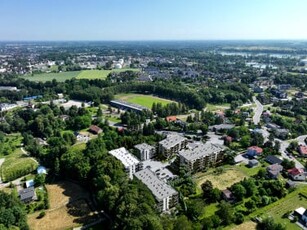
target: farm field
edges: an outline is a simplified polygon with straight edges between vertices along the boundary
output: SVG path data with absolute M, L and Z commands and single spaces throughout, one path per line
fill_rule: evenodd
M 18 178 L 19 177 L 24 176 L 30 173 L 36 169 L 38 165 L 34 158 L 26 156 L 21 150 L 22 149 L 16 149 L 15 151 L 6 157 L 1 167 L 1 177 L 4 182 L 13 180 Z
M 109 73 L 113 72 L 118 73 L 118 72 L 131 71 L 139 71 L 139 69 L 135 69 L 127 68 L 128 69 L 124 69 L 104 70 L 90 70 L 76 71 L 72 71 L 56 73 L 48 73 L 34 74 L 34 76 L 30 75 L 20 76 L 23 78 L 31 81 L 42 82 L 51 81 L 55 79 L 59 82 L 63 82 L 70 79 L 74 78 L 79 79 L 106 79 Z
M 152 95 L 134 94 L 119 94 L 114 97 L 117 99 L 119 99 L 128 102 L 140 105 L 148 108 L 151 109 L 153 103 L 162 103 L 162 105 L 166 105 L 173 102 L 173 101 L 157 97 Z
M 283 215 L 289 211 L 293 211 L 298 208 L 301 207 L 306 207 L 307 205 L 307 188 L 306 186 L 302 186 L 298 188 L 293 192 L 289 194 L 284 198 L 280 200 L 265 207 L 259 209 L 250 215 L 252 217 L 259 216 L 264 217 L 269 216 L 273 217 L 275 221 L 280 223 L 286 226 L 286 229 L 293 230 L 297 230 L 301 229 L 294 223 L 290 223 L 292 222 L 287 218 L 283 218 Z M 302 194 L 304 195 L 299 195 Z
M 87 192 L 78 185 L 70 182 L 65 181 L 60 183 L 47 185 L 46 186 L 48 193 L 50 204 L 50 209 L 46 210 L 46 214 L 42 219 L 37 219 L 39 212 L 34 213 L 28 215 L 28 222 L 31 229 L 35 230 L 41 229 L 60 230 L 69 229 L 97 220 L 89 206 L 88 201 L 89 197 Z
M 226 188 L 231 186 L 231 185 L 240 181 L 249 176 L 246 175 L 246 174 L 239 170 L 233 167 L 229 167 L 231 168 L 225 168 L 224 172 L 220 173 L 222 174 L 217 174 L 212 171 L 210 171 L 203 173 L 198 173 L 194 175 L 194 179 L 199 189 L 201 188 L 201 184 L 208 180 L 212 182 L 213 186 L 221 190 L 225 190 Z

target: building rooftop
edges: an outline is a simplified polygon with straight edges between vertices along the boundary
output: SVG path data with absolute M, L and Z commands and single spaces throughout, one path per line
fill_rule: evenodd
M 134 165 L 139 163 L 139 160 L 133 155 L 129 153 L 126 149 L 127 148 L 121 147 L 122 148 L 115 149 L 108 152 L 115 157 L 122 162 L 122 164 L 126 167 L 130 167 L 128 166 Z
M 168 135 L 167 138 L 159 142 L 159 144 L 161 144 L 164 148 L 169 149 L 186 140 L 187 139 L 183 137 L 178 135 Z
M 177 191 L 167 184 L 159 179 L 152 171 L 146 168 L 147 169 L 144 169 L 135 173 L 134 175 L 146 185 L 153 194 L 158 201 L 164 200 L 163 199 L 171 196 L 177 194 Z
M 149 150 L 155 149 L 154 148 L 154 147 L 146 143 L 142 143 L 142 144 L 135 145 L 134 147 L 140 151 Z
M 30 198 L 33 198 L 35 194 L 35 191 L 33 186 L 32 185 L 31 187 L 24 189 L 20 191 L 19 192 L 20 200 L 22 201 L 26 200 Z
M 120 100 L 113 100 L 109 102 L 111 102 L 111 103 L 122 106 L 130 108 L 135 110 L 142 111 L 144 110 L 148 110 L 148 108 L 143 106 L 127 102 Z
M 195 160 L 203 157 L 204 156 L 208 156 L 212 154 L 218 153 L 224 150 L 224 149 L 221 145 L 215 144 L 213 144 L 209 142 L 208 142 L 204 144 L 201 143 L 194 147 L 189 149 L 180 151 L 179 154 L 181 156 L 188 160 Z

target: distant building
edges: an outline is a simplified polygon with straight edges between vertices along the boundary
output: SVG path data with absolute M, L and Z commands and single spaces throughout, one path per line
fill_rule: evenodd
M 222 195 L 223 199 L 229 202 L 234 202 L 235 198 L 233 194 L 229 189 L 226 189 L 222 191 Z
M 133 175 L 134 173 L 139 171 L 142 170 L 142 164 L 136 157 L 131 154 L 123 147 L 109 151 L 109 154 L 113 155 L 116 158 L 123 164 L 128 175 L 130 179 L 133 179 Z
M 195 172 L 214 166 L 219 162 L 223 160 L 224 152 L 223 153 L 224 148 L 220 145 L 214 144 L 208 142 L 204 144 L 202 144 L 202 143 L 195 146 L 194 148 L 186 149 L 179 151 L 180 163 L 180 165 L 185 165 L 190 171 Z
M 159 152 L 167 158 L 174 156 L 176 153 L 177 155 L 179 151 L 185 148 L 186 148 L 187 143 L 187 139 L 179 135 L 168 135 L 167 138 L 159 142 Z
M 209 126 L 209 129 L 215 132 L 218 132 L 227 130 L 231 129 L 235 127 L 235 125 L 231 124 L 221 124 L 217 125 Z
M 251 168 L 258 166 L 259 162 L 258 160 L 254 159 L 250 160 L 249 159 L 248 166 Z
M 277 179 L 278 176 L 283 169 L 283 166 L 282 166 L 278 164 L 274 164 L 269 166 L 268 165 L 267 170 L 268 176 L 273 179 Z
M 289 169 L 288 172 L 289 177 L 293 180 L 301 181 L 305 181 L 306 179 L 306 174 L 304 170 L 305 169 L 299 168 L 291 168 L 293 169 Z
M 167 122 L 175 122 L 177 120 L 176 116 L 169 116 L 165 118 Z
M 95 125 L 91 125 L 89 129 L 90 132 L 97 135 L 101 133 L 102 133 L 102 129 Z
M 5 91 L 3 90 L 12 91 L 18 91 L 17 87 L 9 86 L 0 86 L 0 91 Z
M 281 129 L 277 128 L 279 129 L 274 129 L 273 132 L 277 138 L 283 139 L 283 140 L 287 139 L 287 138 L 289 134 L 289 130 L 287 129 Z
M 135 112 L 142 112 L 143 110 L 147 110 L 149 109 L 143 106 L 119 100 L 113 100 L 109 102 L 111 103 L 110 104 L 115 107 L 123 110 L 127 110 Z
M 145 143 L 140 144 L 134 146 L 134 147 L 138 152 L 139 159 L 142 161 L 144 161 L 152 158 L 155 157 L 156 153 L 156 151 L 155 147 L 149 145 Z
M 34 179 L 30 179 L 32 180 L 29 180 L 25 182 L 26 188 L 33 187 L 34 185 Z
M 35 190 L 33 186 L 30 187 L 19 191 L 19 197 L 22 202 L 27 203 L 31 202 L 32 201 L 37 198 L 36 197 Z
M 171 208 L 177 205 L 178 201 L 178 192 L 169 185 L 164 182 L 157 177 L 152 171 L 146 168 L 142 170 L 135 173 L 135 177 L 144 183 L 152 193 L 154 196 L 157 202 L 157 209 L 161 212 L 167 211 Z
M 257 146 L 252 146 L 250 147 L 249 147 L 246 153 L 248 156 L 253 157 L 257 156 L 258 155 L 262 154 L 263 150 L 263 149 Z

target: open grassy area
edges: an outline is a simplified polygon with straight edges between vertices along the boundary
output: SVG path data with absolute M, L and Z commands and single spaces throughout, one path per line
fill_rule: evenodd
M 265 217 L 270 216 L 274 218 L 274 220 L 286 226 L 286 229 L 292 230 L 300 229 L 295 223 L 291 223 L 289 219 L 287 218 L 283 218 L 283 215 L 289 211 L 293 211 L 298 208 L 301 207 L 307 207 L 307 186 L 303 185 L 305 186 L 300 186 L 298 189 L 293 192 L 287 195 L 286 197 L 279 200 L 278 201 L 267 206 L 259 209 L 251 214 L 250 213 L 250 217 L 260 216 Z M 305 196 L 301 196 L 300 194 L 301 193 Z
M 258 225 L 254 222 L 251 221 L 247 221 L 243 223 L 234 227 L 229 228 L 232 230 L 254 230 L 256 229 L 256 225 Z
M 21 144 L 22 140 L 22 136 L 19 134 L 12 134 L 8 135 L 5 135 L 3 140 L 0 143 L 0 158 L 7 156 L 13 152 L 15 151 L 15 149 L 19 148 Z
M 238 170 L 239 170 L 245 174 L 249 176 L 253 176 L 257 174 L 258 172 L 262 167 L 260 166 L 262 166 L 259 162 L 259 165 L 255 167 L 251 168 L 245 165 L 246 164 L 241 164 L 236 166 Z
M 162 105 L 166 105 L 172 102 L 174 102 L 173 101 L 157 97 L 152 95 L 134 94 L 119 94 L 114 97 L 117 99 L 136 104 L 141 105 L 150 109 L 152 108 L 152 104 L 155 103 L 162 103 Z
M 212 171 L 214 170 L 209 170 L 208 172 L 202 173 L 198 173 L 194 175 L 194 179 L 197 184 L 197 185 L 200 189 L 202 183 L 203 183 L 207 180 L 211 181 L 214 187 L 219 188 L 217 189 L 223 190 L 235 183 L 236 183 L 242 180 L 247 177 L 249 176 L 234 167 L 228 167 L 230 168 L 225 168 L 224 172 L 220 174 L 217 174 Z
M 37 219 L 39 212 L 28 215 L 28 221 L 30 228 L 34 230 L 47 229 L 53 230 L 55 229 L 59 230 L 64 229 L 71 229 L 74 227 L 80 226 L 84 224 L 90 223 L 96 220 L 96 216 L 94 216 L 93 212 L 90 208 L 88 201 L 89 201 L 89 196 L 87 192 L 78 185 L 70 182 L 65 181 L 57 184 L 46 185 L 48 193 L 50 204 L 50 209 L 46 210 L 46 214 L 42 219 Z
M 200 217 L 199 219 L 202 219 L 213 216 L 218 209 L 218 203 L 215 203 L 208 205 L 204 207 L 203 213 Z
M 16 149 L 13 153 L 6 157 L 4 162 L 1 167 L 1 177 L 3 181 L 10 181 L 26 175 L 28 174 L 37 168 L 38 164 L 35 160 L 31 157 L 26 156 L 20 149 Z
M 208 111 L 212 111 L 223 110 L 228 109 L 230 108 L 230 104 L 229 103 L 219 104 L 209 104 L 209 102 L 206 106 L 206 108 Z
M 103 70 L 91 70 L 75 71 L 71 71 L 56 73 L 48 73 L 34 74 L 34 76 L 30 75 L 20 76 L 23 78 L 32 81 L 38 81 L 42 82 L 51 81 L 55 79 L 59 82 L 63 82 L 70 79 L 74 78 L 81 79 L 106 79 L 109 73 L 114 72 L 135 71 L 139 71 L 139 69 L 135 69 L 128 68 L 126 69 Z

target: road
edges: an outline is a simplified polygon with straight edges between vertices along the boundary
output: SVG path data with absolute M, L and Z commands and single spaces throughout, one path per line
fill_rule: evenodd
M 255 125 L 259 125 L 257 124 L 261 121 L 260 120 L 263 110 L 263 105 L 255 98 L 257 97 L 253 97 L 253 101 L 255 102 L 257 107 L 256 107 L 254 116 L 253 117 L 253 121 Z

